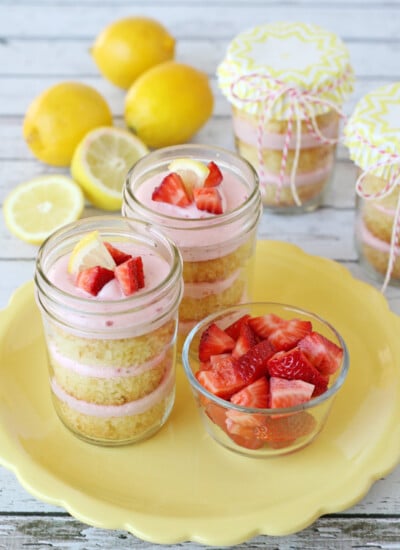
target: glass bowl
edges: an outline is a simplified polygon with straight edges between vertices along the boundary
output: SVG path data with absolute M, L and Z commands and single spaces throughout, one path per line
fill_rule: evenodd
M 311 443 L 324 427 L 335 398 L 344 383 L 349 367 L 349 356 L 345 342 L 335 328 L 322 318 L 312 313 L 290 305 L 268 302 L 243 304 L 220 311 L 207 317 L 196 325 L 188 335 L 183 346 L 182 359 L 185 373 L 189 381 L 204 425 L 209 435 L 217 442 L 226 448 L 243 455 L 255 457 L 272 457 L 291 453 L 300 449 Z M 336 371 L 330 375 L 324 374 L 327 384 L 326 390 L 302 403 L 282 408 L 253 408 L 231 402 L 229 397 L 223 398 L 213 394 L 200 384 L 195 374 L 202 369 L 212 369 L 209 363 L 199 360 L 199 345 L 201 336 L 206 329 L 215 323 L 222 331 L 246 315 L 259 317 L 272 314 L 286 320 L 295 319 L 312 323 L 312 331 L 318 333 L 342 349 L 343 353 Z M 269 388 L 271 384 L 270 374 L 266 373 Z M 278 353 L 275 348 L 270 353 Z M 267 403 L 271 407 L 270 396 Z M 271 335 L 266 340 L 272 340 Z

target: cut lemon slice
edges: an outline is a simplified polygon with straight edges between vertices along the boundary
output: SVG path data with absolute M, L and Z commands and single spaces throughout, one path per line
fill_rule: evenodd
M 116 267 L 115 261 L 100 238 L 98 231 L 94 231 L 84 236 L 75 246 L 71 254 L 68 264 L 68 273 L 77 274 L 86 269 L 96 266 L 100 266 L 112 270 Z
M 209 168 L 204 164 L 202 162 L 191 159 L 175 159 L 168 165 L 168 169 L 172 172 L 178 173 L 181 177 L 186 187 L 192 197 L 192 189 L 194 188 L 201 187 L 209 173 Z
M 84 199 L 82 191 L 72 179 L 62 175 L 48 175 L 38 177 L 17 186 L 6 198 L 3 208 L 5 223 L 12 234 L 26 242 L 33 244 L 40 244 L 54 231 L 63 225 L 77 220 L 82 213 L 84 206 Z
M 79 183 L 88 199 L 93 205 L 106 210 L 120 210 L 122 203 L 122 190 L 128 171 L 137 160 L 148 153 L 148 149 L 140 140 L 127 130 L 113 127 L 102 127 L 89 132 L 79 144 L 74 153 L 71 166 L 71 172 L 74 179 Z

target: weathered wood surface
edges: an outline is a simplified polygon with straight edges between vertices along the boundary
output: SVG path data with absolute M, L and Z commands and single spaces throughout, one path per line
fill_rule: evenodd
M 337 32 L 348 44 L 357 76 L 356 91 L 344 107 L 348 115 L 360 97 L 370 90 L 392 81 L 400 80 L 399 52 L 400 0 L 289 0 L 158 0 L 146 2 L 135 0 L 0 0 L 0 206 L 10 190 L 20 182 L 43 173 L 60 171 L 37 162 L 29 152 L 22 138 L 21 126 L 25 110 L 34 96 L 59 80 L 74 79 L 93 85 L 105 96 L 113 111 L 116 124 L 122 125 L 124 93 L 107 82 L 99 74 L 87 51 L 96 35 L 109 21 L 130 14 L 141 14 L 155 17 L 164 23 L 177 39 L 177 59 L 199 67 L 208 73 L 215 96 L 214 116 L 193 140 L 233 149 L 229 106 L 218 90 L 215 72 L 229 41 L 237 32 L 261 22 L 287 19 L 313 22 Z M 297 534 L 279 538 L 257 537 L 236 547 L 245 549 L 318 550 L 367 548 L 400 549 L 400 468 L 377 482 L 362 500 L 347 511 L 320 519 L 312 526 Z M 107 531 L 83 525 L 58 508 L 38 501 L 20 486 L 12 473 L 0 467 L 0 549 L 11 550 L 29 547 L 36 549 L 55 548 L 63 550 L 93 549 L 155 548 L 153 544 L 144 542 L 122 531 Z M 340 145 L 333 184 L 325 200 L 324 207 L 315 213 L 302 216 L 282 217 L 265 213 L 259 231 L 259 238 L 279 239 L 297 244 L 309 253 L 328 257 L 345 265 L 355 277 L 368 280 L 358 263 L 353 241 L 355 171 L 344 148 Z M 32 276 L 37 248 L 18 241 L 9 234 L 0 217 L 0 307 L 4 307 L 14 289 Z M 387 297 L 392 309 L 400 315 L 400 289 L 389 288 Z M 181 543 L 168 548 L 202 548 L 198 543 Z M 84 215 L 96 215 L 97 211 L 88 205 Z

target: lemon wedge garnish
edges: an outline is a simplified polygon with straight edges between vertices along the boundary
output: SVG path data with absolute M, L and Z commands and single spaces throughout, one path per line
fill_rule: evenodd
M 70 256 L 68 264 L 68 273 L 77 274 L 82 271 L 91 267 L 100 266 L 113 270 L 116 265 L 114 260 L 104 244 L 101 240 L 98 231 L 94 231 L 84 236 L 75 246 Z
M 77 220 L 83 211 L 84 203 L 83 193 L 77 184 L 71 179 L 62 175 L 48 175 L 38 177 L 17 186 L 6 198 L 3 208 L 5 222 L 10 232 L 22 240 L 32 244 L 40 244 L 54 231 L 63 225 Z
M 128 171 L 138 159 L 148 153 L 147 147 L 129 131 L 113 127 L 102 127 L 88 133 L 79 144 L 74 153 L 71 166 L 71 172 L 73 177 L 80 185 L 89 201 L 97 207 L 107 210 L 120 210 L 122 203 L 122 190 Z
M 175 159 L 168 165 L 168 169 L 172 172 L 178 173 L 181 177 L 191 197 L 193 188 L 201 187 L 203 184 L 209 173 L 209 168 L 203 163 L 199 161 L 191 159 Z

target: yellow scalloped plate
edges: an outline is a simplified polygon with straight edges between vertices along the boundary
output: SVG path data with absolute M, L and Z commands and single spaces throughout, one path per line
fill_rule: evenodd
M 348 377 L 325 428 L 313 444 L 297 453 L 277 459 L 255 459 L 242 457 L 222 448 L 203 431 L 189 387 L 179 367 L 176 404 L 170 419 L 161 431 L 148 441 L 124 448 L 101 448 L 79 441 L 63 427 L 53 412 L 48 387 L 44 342 L 39 315 L 34 302 L 32 282 L 20 288 L 0 317 L 0 462 L 15 473 L 22 485 L 37 498 L 62 507 L 83 522 L 103 528 L 124 529 L 145 540 L 158 543 L 172 543 L 189 540 L 209 545 L 234 545 L 259 534 L 285 535 L 305 528 L 322 514 L 337 512 L 353 505 L 366 494 L 373 482 L 393 469 L 400 460 L 400 319 L 391 312 L 380 293 L 365 283 L 355 280 L 345 268 L 331 261 L 308 255 L 293 245 L 279 242 L 260 241 L 257 250 L 256 299 L 285 302 L 309 309 L 325 317 L 341 332 L 349 347 L 351 364 Z

